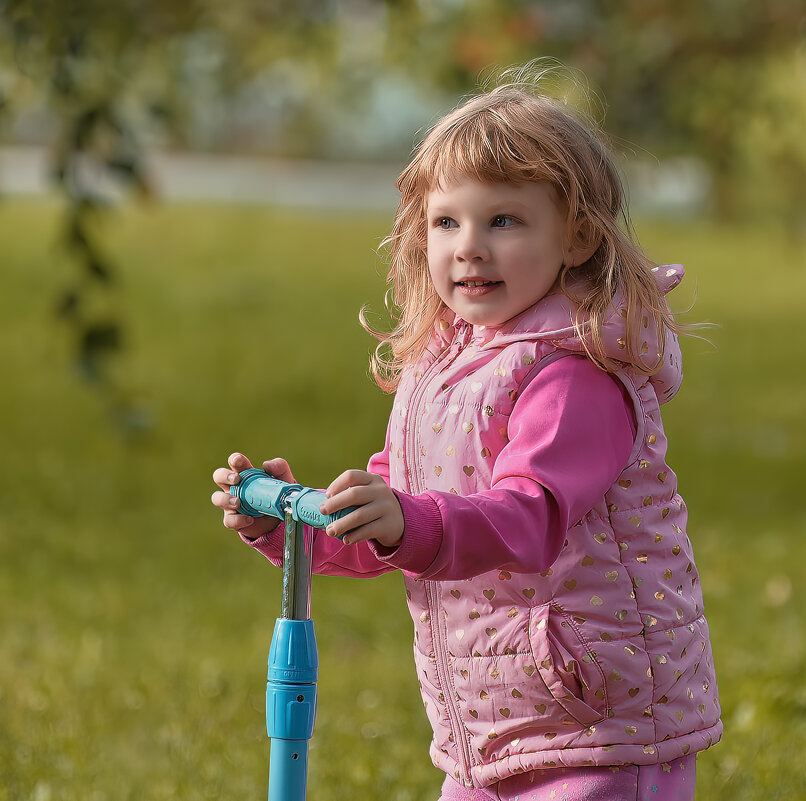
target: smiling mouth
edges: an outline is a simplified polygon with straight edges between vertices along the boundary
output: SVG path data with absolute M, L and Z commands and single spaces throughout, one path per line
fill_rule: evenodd
M 460 286 L 475 287 L 490 286 L 498 284 L 503 282 L 497 281 L 459 281 L 455 283 Z

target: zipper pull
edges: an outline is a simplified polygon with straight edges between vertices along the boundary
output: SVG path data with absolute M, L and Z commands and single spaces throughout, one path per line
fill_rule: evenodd
M 473 333 L 473 326 L 465 320 L 460 320 L 457 326 L 458 330 L 457 343 L 459 352 L 463 350 L 471 341 Z

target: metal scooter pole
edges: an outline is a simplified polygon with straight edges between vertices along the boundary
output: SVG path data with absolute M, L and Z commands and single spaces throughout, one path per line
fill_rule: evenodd
M 294 517 L 290 504 L 285 510 L 285 542 L 284 546 L 282 616 L 276 621 L 269 654 L 266 699 L 267 732 L 271 741 L 268 801 L 305 801 L 306 794 L 309 741 L 313 733 L 316 704 L 316 683 L 318 676 L 318 657 L 313 622 L 310 618 L 310 597 L 312 532 Z

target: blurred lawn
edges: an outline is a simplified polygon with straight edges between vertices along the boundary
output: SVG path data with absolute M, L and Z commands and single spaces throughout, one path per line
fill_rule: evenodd
M 355 320 L 364 302 L 381 309 L 384 269 L 373 251 L 389 221 L 232 207 L 159 207 L 110 215 L 102 242 L 120 268 L 119 311 L 126 321 L 130 348 L 119 365 L 120 381 L 150 415 L 150 431 L 128 438 L 110 423 L 104 403 L 69 368 L 70 340 L 51 315 L 55 297 L 73 270 L 56 244 L 60 211 L 55 203 L 7 201 L 0 204 L 2 357 L 2 483 L 7 495 L 0 516 L 0 801 L 94 801 L 265 798 L 267 757 L 264 728 L 265 658 L 280 599 L 279 573 L 225 532 L 209 502 L 211 472 L 235 448 L 259 458 L 286 455 L 301 482 L 321 487 L 345 467 L 360 466 L 382 442 L 389 401 L 365 377 L 370 341 Z M 642 241 L 655 259 L 685 262 L 689 272 L 675 305 L 697 304 L 689 319 L 713 320 L 721 326 L 705 333 L 716 345 L 686 339 L 687 377 L 682 394 L 666 410 L 673 463 L 687 500 L 716 652 L 726 727 L 725 741 L 699 759 L 699 799 L 790 799 L 806 797 L 806 770 L 800 755 L 806 738 L 806 658 L 802 580 L 806 561 L 804 494 L 806 434 L 806 346 L 802 333 L 806 275 L 803 247 L 772 230 L 718 228 L 703 224 L 638 225 Z M 398 575 L 372 581 L 316 579 L 313 599 L 321 659 L 320 708 L 311 754 L 309 797 L 318 801 L 436 799 L 440 778 L 427 759 L 427 729 L 410 660 L 410 626 Z

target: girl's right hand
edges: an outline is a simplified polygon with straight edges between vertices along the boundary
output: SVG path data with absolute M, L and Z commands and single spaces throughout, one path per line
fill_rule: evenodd
M 228 459 L 228 467 L 217 468 L 213 474 L 213 480 L 221 489 L 212 494 L 211 500 L 213 505 L 223 510 L 223 524 L 226 528 L 236 531 L 245 538 L 255 540 L 276 528 L 282 522 L 270 517 L 253 517 L 238 513 L 239 499 L 229 494 L 230 486 L 237 484 L 240 479 L 239 473 L 254 466 L 245 455 L 235 452 Z M 296 483 L 287 461 L 280 457 L 263 462 L 262 469 L 271 476 L 287 483 Z

